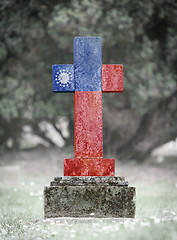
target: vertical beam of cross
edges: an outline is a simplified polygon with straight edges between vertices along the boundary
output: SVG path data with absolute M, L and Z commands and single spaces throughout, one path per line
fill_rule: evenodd
M 103 144 L 102 121 L 102 92 L 123 92 L 123 65 L 102 65 L 101 42 L 101 37 L 76 37 L 74 40 L 74 65 L 53 65 L 53 92 L 74 92 L 74 111 L 75 121 L 74 125 L 75 135 L 75 159 L 65 159 L 64 164 L 64 176 L 114 176 L 115 172 L 115 159 L 103 159 Z

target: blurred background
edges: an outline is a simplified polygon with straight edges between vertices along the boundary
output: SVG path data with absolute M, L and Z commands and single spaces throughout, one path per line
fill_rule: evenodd
M 177 233 L 177 210 L 176 206 L 177 192 L 177 56 L 177 0 L 69 0 L 0 0 L 0 207 L 0 236 L 4 239 L 72 239 L 98 239 L 117 239 L 117 235 L 122 239 L 131 239 L 134 233 L 134 239 L 165 239 L 176 239 Z M 74 157 L 74 93 L 52 93 L 52 64 L 73 64 L 73 40 L 75 36 L 102 36 L 102 64 L 124 64 L 124 93 L 103 93 L 103 128 L 104 158 L 116 158 L 116 175 L 124 176 L 137 191 L 136 206 L 136 221 L 131 225 L 126 221 L 124 226 L 111 222 L 111 228 L 107 223 L 103 226 L 98 223 L 94 225 L 86 224 L 66 224 L 58 226 L 52 222 L 48 224 L 39 223 L 38 219 L 43 219 L 43 189 L 54 177 L 63 175 L 63 159 Z
M 78 36 L 102 36 L 103 64 L 124 64 L 124 92 L 118 94 L 112 93 L 103 95 L 104 154 L 110 157 L 114 156 L 120 160 L 133 160 L 141 162 L 148 158 L 155 156 L 157 161 L 163 161 L 164 157 L 170 155 L 177 160 L 177 149 L 175 141 L 177 134 L 177 29 L 177 2 L 173 0 L 156 0 L 146 1 L 138 0 L 134 1 L 128 0 L 117 1 L 113 0 L 74 0 L 70 1 L 48 0 L 1 0 L 0 5 L 0 152 L 2 157 L 5 153 L 24 151 L 35 148 L 46 149 L 56 148 L 58 152 L 63 151 L 74 154 L 74 102 L 73 93 L 52 94 L 52 74 L 51 70 L 52 64 L 73 64 L 73 37 Z M 163 148 L 152 151 L 166 143 L 169 143 Z

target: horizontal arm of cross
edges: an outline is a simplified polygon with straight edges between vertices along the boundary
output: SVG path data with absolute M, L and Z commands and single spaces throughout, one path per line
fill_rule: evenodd
M 75 90 L 74 66 L 75 65 L 69 64 L 62 64 L 60 65 L 53 65 L 53 92 L 74 92 Z M 108 64 L 106 65 L 102 65 L 102 92 L 122 92 L 123 90 L 123 65 L 117 64 Z M 89 85 L 89 78 L 87 84 Z
M 123 65 L 119 64 L 108 64 L 106 65 L 102 65 L 102 92 L 122 92 L 123 90 Z
M 52 69 L 53 71 L 53 92 L 73 92 L 75 91 L 74 74 L 74 65 L 72 64 L 62 64 L 58 65 L 53 65 Z

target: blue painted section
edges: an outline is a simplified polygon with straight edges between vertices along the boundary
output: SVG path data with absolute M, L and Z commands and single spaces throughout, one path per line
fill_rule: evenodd
M 74 76 L 74 66 L 70 64 L 64 64 L 60 65 L 53 65 L 52 70 L 53 68 L 53 92 L 73 92 L 75 91 Z
M 101 42 L 101 38 L 99 37 L 75 37 L 74 40 L 74 60 L 75 82 L 75 91 L 102 91 L 101 73 L 102 63 Z

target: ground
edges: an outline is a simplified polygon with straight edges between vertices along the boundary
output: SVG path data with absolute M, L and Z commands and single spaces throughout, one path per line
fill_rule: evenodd
M 60 239 L 64 240 L 75 239 L 79 240 L 96 239 L 154 239 L 158 240 L 169 239 L 177 240 L 177 206 L 176 202 L 177 196 L 177 162 L 172 162 L 154 164 L 154 161 L 144 163 L 138 166 L 134 160 L 127 163 L 116 162 L 116 175 L 123 175 L 131 186 L 135 186 L 137 191 L 136 219 L 96 219 L 92 218 L 82 219 L 43 219 L 43 189 L 54 177 L 63 175 L 63 158 L 73 157 L 72 154 L 67 154 L 60 150 L 55 148 L 51 149 L 39 148 L 31 151 L 13 152 L 0 152 L 0 159 L 0 239 Z

